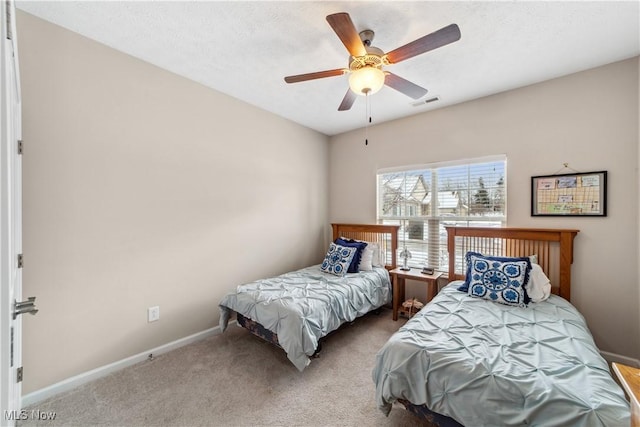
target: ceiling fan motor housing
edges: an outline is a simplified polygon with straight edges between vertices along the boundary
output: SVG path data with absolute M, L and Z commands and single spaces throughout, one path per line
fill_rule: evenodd
M 349 68 L 352 72 L 365 67 L 371 67 L 381 69 L 383 65 L 389 65 L 385 60 L 384 53 L 380 49 L 373 47 L 374 48 L 368 47 L 366 55 L 358 56 L 349 56 Z
M 368 29 L 360 32 L 359 31 L 359 36 L 365 47 L 367 47 L 371 46 L 371 44 L 374 38 L 375 34 L 373 30 Z

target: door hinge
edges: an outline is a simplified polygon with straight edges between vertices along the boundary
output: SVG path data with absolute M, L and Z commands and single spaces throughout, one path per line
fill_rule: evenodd
M 12 20 L 11 14 L 12 10 L 11 8 L 11 4 L 8 0 L 5 2 L 6 12 L 6 29 L 7 27 L 6 37 L 7 39 L 12 40 L 13 37 L 12 32 L 11 20 Z
M 23 254 L 18 254 L 17 259 L 17 267 L 19 268 L 23 268 Z
M 17 367 L 17 375 L 16 382 L 22 382 L 23 378 L 23 367 L 19 367 L 18 369 Z
M 10 348 L 10 367 L 13 367 L 14 363 L 14 327 L 11 327 L 10 332 L 10 341 L 11 339 Z
M 17 142 L 17 146 L 18 154 L 21 155 L 23 154 L 23 142 L 22 140 L 18 140 Z

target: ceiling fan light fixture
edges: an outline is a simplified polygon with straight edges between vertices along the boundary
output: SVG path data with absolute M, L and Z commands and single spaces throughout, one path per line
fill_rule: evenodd
M 385 83 L 385 73 L 379 68 L 371 66 L 366 66 L 359 69 L 352 71 L 349 77 L 349 85 L 351 90 L 358 95 L 370 95 L 379 91 Z

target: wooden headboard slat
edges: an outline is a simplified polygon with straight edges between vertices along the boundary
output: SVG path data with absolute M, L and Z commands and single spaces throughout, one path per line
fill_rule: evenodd
M 479 227 L 446 227 L 448 235 L 449 271 L 449 280 L 464 280 L 466 265 L 464 257 L 468 250 L 495 256 L 524 256 L 537 255 L 539 264 L 552 283 L 552 291 L 570 301 L 571 291 L 571 265 L 573 261 L 573 241 L 579 230 L 573 229 L 498 228 Z

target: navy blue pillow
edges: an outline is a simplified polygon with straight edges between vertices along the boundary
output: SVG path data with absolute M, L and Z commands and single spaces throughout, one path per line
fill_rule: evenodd
M 337 238 L 334 243 L 341 246 L 354 247 L 358 250 L 355 253 L 347 271 L 349 273 L 355 273 L 359 272 L 359 266 L 361 259 L 362 253 L 367 244 L 366 242 L 361 242 L 350 239 Z
M 465 260 L 467 268 L 465 276 L 465 280 L 457 289 L 462 292 L 467 293 L 468 293 L 469 284 L 470 280 L 471 268 L 470 255 L 476 255 L 474 254 L 480 255 L 482 255 L 478 253 L 469 251 L 465 255 Z

